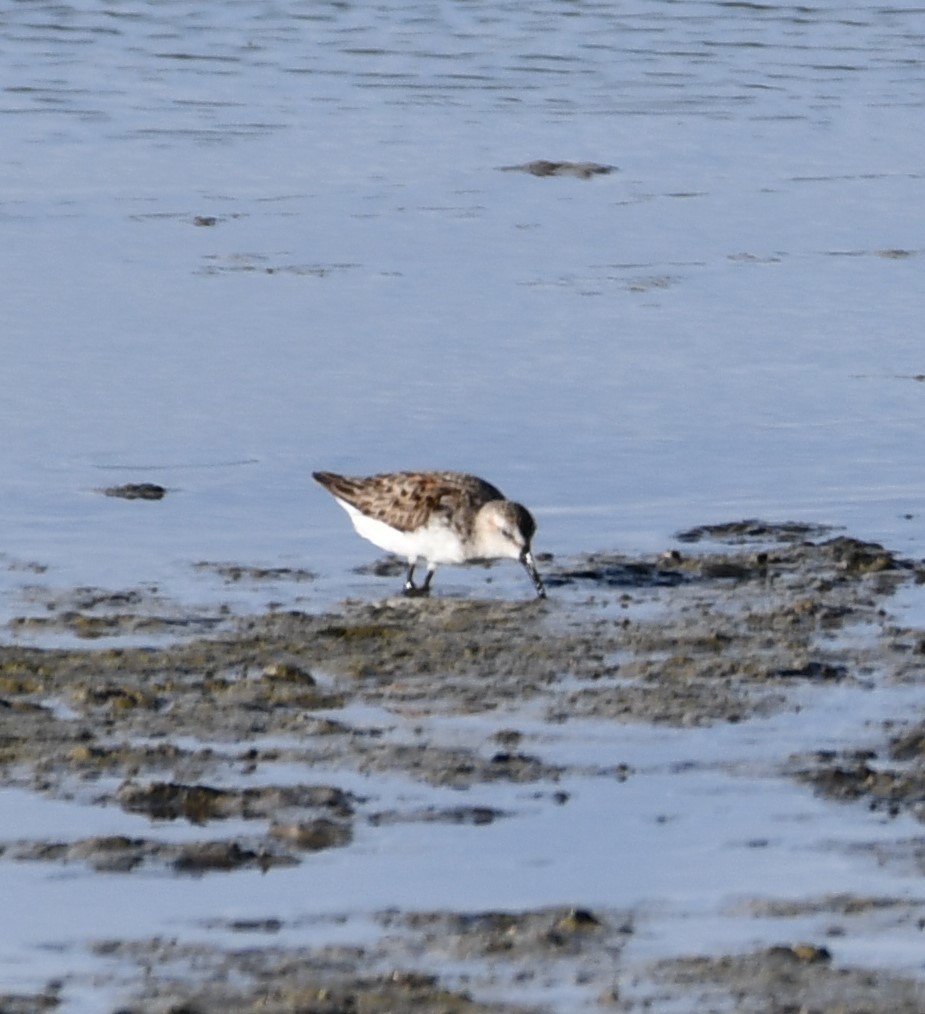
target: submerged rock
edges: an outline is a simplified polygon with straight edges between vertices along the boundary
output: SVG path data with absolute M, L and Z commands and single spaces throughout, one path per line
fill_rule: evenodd
M 590 162 L 551 161 L 540 159 L 517 165 L 505 166 L 500 167 L 501 171 L 522 171 L 539 177 L 556 176 L 569 176 L 581 179 L 589 179 L 596 175 L 608 174 L 617 170 L 615 166 Z
M 166 494 L 168 489 L 157 484 L 144 482 L 146 483 L 133 483 L 103 488 L 102 493 L 107 496 L 133 500 L 137 499 L 148 500 L 161 500 Z

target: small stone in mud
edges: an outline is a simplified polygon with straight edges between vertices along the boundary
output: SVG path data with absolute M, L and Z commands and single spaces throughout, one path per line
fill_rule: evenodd
M 821 548 L 829 551 L 842 569 L 853 574 L 863 574 L 898 569 L 901 565 L 894 555 L 880 544 L 843 536 L 829 540 L 821 544 Z
M 514 748 L 521 742 L 523 735 L 520 731 L 512 729 L 501 729 L 494 733 L 492 738 L 506 748 Z
M 184 818 L 195 824 L 202 824 L 215 819 L 228 816 L 226 798 L 231 794 L 208 786 L 155 782 L 145 787 L 126 782 L 119 790 L 117 796 L 123 808 L 131 812 L 142 812 L 157 820 L 170 820 Z
M 227 927 L 230 931 L 235 932 L 252 933 L 256 932 L 269 933 L 277 933 L 283 928 L 283 922 L 279 919 L 270 917 L 265 919 L 237 919 L 227 923 Z
M 590 910 L 582 908 L 576 908 L 569 911 L 555 923 L 553 929 L 557 932 L 573 933 L 587 931 L 601 927 L 602 923 Z
M 719 560 L 720 561 L 703 563 L 701 567 L 701 572 L 704 578 L 711 579 L 718 579 L 745 580 L 756 576 L 758 572 L 748 561 L 742 562 L 727 561 Z
M 91 687 L 81 687 L 75 690 L 71 697 L 74 703 L 83 708 L 105 708 L 114 713 L 121 713 L 137 708 L 153 710 L 158 707 L 157 697 L 142 688 L 131 687 L 127 688 L 109 685 L 100 685 Z
M 168 493 L 165 487 L 152 483 L 131 483 L 118 486 L 104 488 L 102 492 L 107 496 L 133 500 L 137 499 L 150 500 L 160 500 Z
M 507 778 L 513 781 L 528 781 L 537 780 L 542 774 L 547 772 L 547 766 L 537 757 L 522 753 L 502 750 L 495 753 L 490 760 L 490 770 L 495 773 L 496 777 Z
M 44 992 L 36 994 L 24 994 L 0 993 L 0 1010 L 5 1014 L 41 1014 L 46 1011 L 53 1011 L 59 1008 L 61 1001 L 57 993 L 58 986 L 52 982 Z
M 847 677 L 847 669 L 845 665 L 829 664 L 817 661 L 810 661 L 801 666 L 776 670 L 772 675 L 782 678 L 793 678 L 830 681 L 841 681 Z
M 915 727 L 891 739 L 889 748 L 891 757 L 898 761 L 917 761 L 922 762 L 925 758 L 925 726 L 920 724 Z
M 458 807 L 442 808 L 432 807 L 408 812 L 398 811 L 387 811 L 371 814 L 368 819 L 370 824 L 377 826 L 404 823 L 443 823 L 481 825 L 486 825 L 505 815 L 503 811 L 487 806 L 456 806 Z
M 121 835 L 99 836 L 79 841 L 70 846 L 67 858 L 86 862 L 99 872 L 129 872 L 142 863 L 149 851 L 148 844 L 143 839 L 131 838 Z
M 910 813 L 920 820 L 925 822 L 925 773 L 918 758 L 905 756 L 904 743 L 900 742 L 898 754 L 891 752 L 894 759 L 902 759 L 898 766 L 891 766 L 871 750 L 839 751 L 817 751 L 810 759 L 810 767 L 804 766 L 794 772 L 797 778 L 812 785 L 816 792 L 827 797 L 847 802 L 863 800 L 871 811 L 884 812 L 890 816 L 905 812 Z
M 261 673 L 262 678 L 266 680 L 300 684 L 307 686 L 315 686 L 316 682 L 309 672 L 292 663 L 274 662 L 265 666 Z
M 243 789 L 221 789 L 208 786 L 155 781 L 145 786 L 130 781 L 123 784 L 116 794 L 117 801 L 128 811 L 144 813 L 153 819 L 168 820 L 183 818 L 197 824 L 236 816 L 246 819 L 263 819 L 276 816 L 279 811 L 287 808 L 304 809 L 310 806 L 345 818 L 353 813 L 353 797 L 334 786 L 320 785 L 262 786 Z
M 323 818 L 314 820 L 289 823 L 272 824 L 268 833 L 273 837 L 306 851 L 316 851 L 348 844 L 352 838 L 350 826 Z
M 173 861 L 172 866 L 179 872 L 195 873 L 232 870 L 245 866 L 258 865 L 264 868 L 287 861 L 273 856 L 263 855 L 240 846 L 235 842 L 216 841 L 212 842 L 193 843 L 182 847 L 179 854 Z
M 802 963 L 823 963 L 831 961 L 831 953 L 827 948 L 808 943 L 798 943 L 788 947 L 771 948 L 772 952 L 782 953 L 785 957 L 788 953 Z

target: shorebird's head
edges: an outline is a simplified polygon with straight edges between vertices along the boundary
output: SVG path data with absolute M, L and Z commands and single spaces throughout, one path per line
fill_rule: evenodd
M 479 551 L 479 555 L 487 559 L 508 558 L 519 560 L 528 572 L 539 597 L 545 598 L 545 589 L 536 568 L 531 549 L 531 541 L 536 529 L 536 524 L 530 512 L 520 504 L 505 500 L 494 500 L 483 505 L 476 518 L 475 536 Z

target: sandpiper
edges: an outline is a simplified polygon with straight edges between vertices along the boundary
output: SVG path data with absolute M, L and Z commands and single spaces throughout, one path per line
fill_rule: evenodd
M 403 590 L 406 595 L 428 595 L 436 565 L 505 558 L 518 559 L 526 569 L 540 598 L 545 598 L 545 590 L 531 551 L 531 541 L 537 525 L 527 508 L 506 499 L 496 487 L 474 475 L 445 471 L 383 473 L 367 477 L 350 477 L 320 470 L 312 475 L 348 513 L 357 533 L 382 549 L 406 557 L 409 566 Z M 427 563 L 426 577 L 420 586 L 414 585 L 413 574 L 419 559 Z

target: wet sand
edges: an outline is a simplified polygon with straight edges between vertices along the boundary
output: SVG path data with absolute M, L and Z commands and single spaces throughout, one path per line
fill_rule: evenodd
M 649 560 L 601 552 L 571 561 L 542 560 L 549 601 L 441 597 L 352 602 L 320 615 L 283 610 L 255 616 L 185 615 L 148 594 L 83 589 L 49 598 L 41 612 L 16 618 L 10 632 L 70 633 L 88 646 L 58 649 L 10 645 L 0 648 L 0 778 L 54 799 L 85 792 L 98 804 L 190 826 L 189 841 L 115 836 L 19 840 L 7 828 L 0 844 L 2 859 L 125 876 L 233 877 L 238 869 L 274 870 L 308 862 L 314 852 L 349 847 L 357 831 L 423 822 L 478 827 L 507 819 L 505 811 L 461 794 L 458 806 L 393 808 L 312 773 L 336 770 L 375 778 L 401 774 L 422 783 L 468 790 L 499 781 L 534 787 L 541 806 L 569 809 L 563 781 L 575 775 L 622 782 L 635 776 L 630 765 L 559 762 L 532 751 L 517 712 L 556 726 L 589 719 L 625 726 L 711 727 L 795 710 L 801 688 L 870 684 L 897 686 L 922 682 L 925 632 L 896 625 L 887 608 L 895 591 L 925 581 L 925 568 L 882 547 L 812 526 L 743 522 L 682 532 L 676 549 Z M 215 931 L 259 933 L 266 943 L 235 948 L 171 939 L 86 941 L 93 953 L 118 960 L 127 1010 L 264 1011 L 532 1011 L 573 1009 L 574 1004 L 613 1010 L 914 1011 L 925 1009 L 925 981 L 889 968 L 850 967 L 832 960 L 832 942 L 873 916 L 894 925 L 925 925 L 925 905 L 859 894 L 806 898 L 805 909 L 830 919 L 829 937 L 718 956 L 699 952 L 696 939 L 684 953 L 645 963 L 623 957 L 645 914 L 580 904 L 515 912 L 390 910 L 374 913 L 374 938 L 362 945 L 291 948 L 275 941 L 287 920 L 270 912 L 260 925 L 216 923 Z M 779 775 L 846 804 L 925 818 L 925 725 L 899 713 L 877 730 L 883 749 L 852 744 L 780 758 Z M 431 720 L 484 714 L 508 716 L 489 749 L 439 737 Z M 925 863 L 925 847 L 920 839 L 870 847 L 870 862 Z M 66 981 L 29 997 L 0 996 L 2 1011 L 54 1009 Z M 298 784 L 248 785 L 246 776 L 284 762 L 305 772 Z M 153 647 L 119 647 L 113 637 L 159 634 Z M 773 914 L 758 883 L 747 913 L 757 918 Z M 260 580 L 260 574 L 241 564 L 235 579 Z M 226 821 L 252 830 L 227 834 Z

